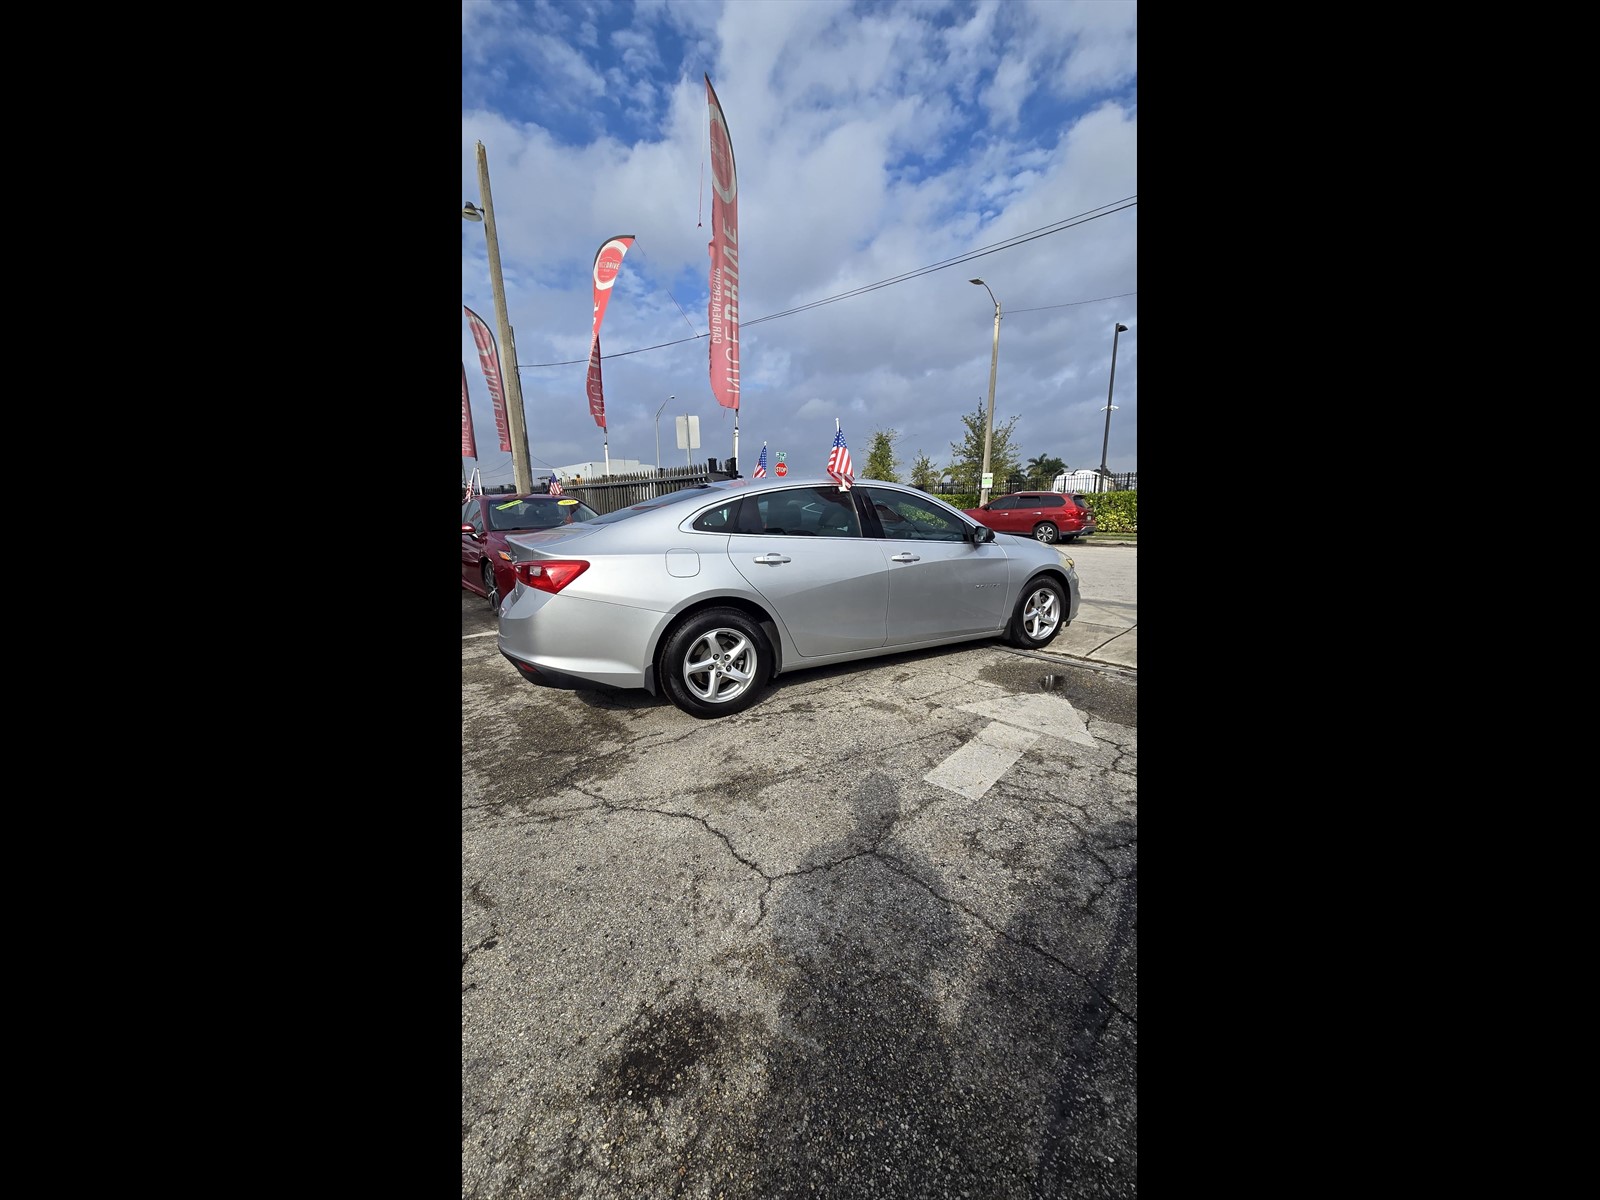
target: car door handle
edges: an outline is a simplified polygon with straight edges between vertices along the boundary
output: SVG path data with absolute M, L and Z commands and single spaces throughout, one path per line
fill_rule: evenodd
M 758 564 L 769 565 L 774 565 L 791 562 L 791 558 L 770 551 L 769 553 L 754 557 L 753 561 Z
M 911 562 L 920 561 L 920 556 L 914 555 L 908 552 L 904 552 L 891 557 L 891 561 L 900 562 Z

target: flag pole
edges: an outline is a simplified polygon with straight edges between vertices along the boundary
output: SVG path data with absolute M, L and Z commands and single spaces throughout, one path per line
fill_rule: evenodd
M 605 455 L 605 475 L 609 478 L 611 474 L 611 470 L 609 462 L 608 430 L 606 430 L 603 440 Z
M 733 458 L 736 466 L 737 464 L 739 455 L 738 434 L 738 424 L 739 410 L 735 407 L 735 420 L 733 434 Z

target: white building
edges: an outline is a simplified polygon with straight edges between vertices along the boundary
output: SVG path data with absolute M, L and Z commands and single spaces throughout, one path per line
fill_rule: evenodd
M 600 479 L 606 475 L 606 460 L 600 460 L 571 464 L 555 468 L 554 474 L 564 482 L 569 482 L 575 478 L 590 480 Z M 651 466 L 635 459 L 611 458 L 610 463 L 610 475 L 631 475 L 654 470 Z M 546 478 L 550 472 L 546 471 L 539 478 Z

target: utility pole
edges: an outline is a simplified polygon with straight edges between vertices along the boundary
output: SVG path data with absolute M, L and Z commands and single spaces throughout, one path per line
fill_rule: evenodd
M 1097 480 L 1096 492 L 1105 490 L 1109 479 L 1109 471 L 1107 463 L 1107 454 L 1111 413 L 1115 406 L 1111 403 L 1113 390 L 1118 337 L 1120 332 L 1127 331 L 1128 326 L 1116 322 L 1114 331 L 1113 348 L 1108 386 L 1108 394 L 1102 452 L 1102 461 L 1100 465 L 1100 476 Z
M 995 312 L 993 343 L 988 392 L 988 404 L 985 426 L 984 449 L 980 482 L 980 506 L 989 502 L 992 488 L 984 481 L 990 474 L 996 376 L 998 355 L 998 343 L 1002 310 L 1000 303 L 983 279 L 969 279 L 972 284 L 984 286 L 994 304 Z
M 508 434 L 511 442 L 515 490 L 520 494 L 531 493 L 533 488 L 522 392 L 513 332 L 508 317 L 485 147 L 481 140 L 477 142 L 477 161 L 482 207 L 481 214 L 468 203 L 462 212 L 465 219 L 484 222 L 488 257 L 502 358 L 501 369 L 506 396 Z

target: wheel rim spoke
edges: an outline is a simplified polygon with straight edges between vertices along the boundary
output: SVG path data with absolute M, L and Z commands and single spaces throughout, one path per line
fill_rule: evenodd
M 742 694 L 753 682 L 756 660 L 755 649 L 750 640 L 736 630 L 721 629 L 708 632 L 693 643 L 685 655 L 682 671 L 684 681 L 694 695 L 702 701 L 724 703 Z

